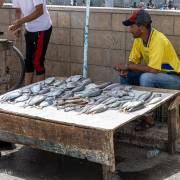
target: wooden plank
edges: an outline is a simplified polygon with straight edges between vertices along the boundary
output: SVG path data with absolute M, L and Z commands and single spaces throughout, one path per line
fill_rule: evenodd
M 112 172 L 110 167 L 106 165 L 102 165 L 102 170 L 103 180 L 111 180 L 113 176 L 113 172 Z
M 170 154 L 174 154 L 175 153 L 175 149 L 176 133 L 176 119 L 177 121 L 176 114 L 176 109 L 171 109 L 173 110 L 169 110 L 168 113 L 168 150 Z
M 114 168 L 114 155 L 112 141 L 112 131 L 104 131 L 79 127 L 63 125 L 59 123 L 55 123 L 24 117 L 7 114 L 1 112 L 0 115 L 0 139 L 6 141 L 12 141 L 17 143 L 30 145 L 38 148 L 54 152 L 71 156 L 84 159 L 86 158 L 90 161 L 110 166 Z
M 115 170 L 115 154 L 114 147 L 115 149 L 114 142 L 114 136 L 113 131 L 110 135 L 110 141 L 109 146 L 106 147 L 108 148 L 107 151 L 112 153 L 110 154 L 112 155 L 111 158 L 112 164 L 113 165 L 109 166 L 103 164 L 102 166 L 102 170 L 103 180 L 111 180 L 114 174 Z
M 171 110 L 175 108 L 180 106 L 180 94 L 176 96 L 176 97 L 171 103 L 169 107 L 169 110 Z
M 149 91 L 160 93 L 164 93 L 178 95 L 179 94 L 180 96 L 180 91 L 178 90 L 167 89 L 155 88 L 148 87 L 136 86 L 132 86 L 134 90 L 145 91 L 151 92 Z

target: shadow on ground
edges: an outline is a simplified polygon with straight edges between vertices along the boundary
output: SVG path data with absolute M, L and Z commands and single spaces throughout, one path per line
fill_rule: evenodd
M 40 150 L 18 145 L 17 149 L 13 151 L 2 151 L 2 156 L 0 159 L 0 180 L 20 180 L 24 179 L 29 180 L 86 180 L 102 180 L 101 170 L 101 166 L 98 164 L 89 162 L 85 160 L 81 160 L 65 156 Z M 165 153 L 153 159 L 149 159 L 150 165 L 143 168 L 143 158 L 139 159 L 135 155 L 137 149 L 131 149 L 127 156 L 127 153 L 123 153 L 121 158 L 122 162 L 118 165 L 119 173 L 121 177 L 121 180 L 169 180 L 180 179 L 180 155 L 178 154 L 171 156 Z M 128 157 L 133 157 L 133 153 L 135 158 L 128 159 Z M 116 176 L 115 180 L 119 180 L 120 178 Z M 136 166 L 140 166 L 137 169 Z M 123 167 L 128 166 L 125 168 Z
M 41 179 L 46 180 L 101 180 L 101 166 L 97 164 L 91 163 L 85 160 L 81 160 L 64 156 L 57 154 L 44 151 L 30 148 L 26 147 L 22 147 L 17 151 L 11 153 L 10 151 L 6 153 L 2 153 L 2 157 L 0 159 L 0 174 L 6 174 L 23 179 L 32 180 L 36 180 Z M 1 175 L 0 178 L 1 180 Z

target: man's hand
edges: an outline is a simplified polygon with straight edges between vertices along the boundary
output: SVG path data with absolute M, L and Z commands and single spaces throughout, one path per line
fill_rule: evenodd
M 15 20 L 17 21 L 13 22 L 13 24 L 9 26 L 8 30 L 11 32 L 13 32 L 20 28 L 22 24 L 20 20 Z
M 2 6 L 4 4 L 5 0 L 0 0 L 0 6 Z
M 125 77 L 128 75 L 128 69 L 126 64 L 118 64 L 114 66 L 114 69 L 119 72 L 119 75 Z
M 119 73 L 119 75 L 123 77 L 127 77 L 128 73 L 128 70 L 121 70 Z
M 114 67 L 115 70 L 120 72 L 121 71 L 127 71 L 128 69 L 128 65 L 126 64 L 116 64 Z

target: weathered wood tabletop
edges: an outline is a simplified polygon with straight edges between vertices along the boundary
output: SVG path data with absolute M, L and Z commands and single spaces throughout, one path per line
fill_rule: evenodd
M 32 107 L 25 107 L 27 108 L 20 107 L 15 104 L 4 103 L 0 103 L 0 140 L 23 144 L 49 151 L 62 154 L 68 155 L 73 157 L 86 159 L 90 161 L 102 164 L 104 180 L 110 180 L 113 172 L 115 171 L 115 160 L 114 137 L 115 132 L 117 132 L 120 127 L 155 109 L 164 103 L 171 102 L 173 101 L 175 97 L 179 96 L 179 91 L 147 88 L 138 87 L 134 87 L 136 90 L 157 92 L 162 93 L 164 98 L 159 102 L 153 105 L 151 105 L 141 110 L 131 113 L 127 113 L 111 110 L 101 113 L 92 115 L 80 114 L 76 112 L 65 112 L 62 110 L 58 110 L 53 107 L 47 107 L 43 109 L 39 109 Z M 169 150 L 172 154 L 174 152 L 177 126 L 177 109 L 169 111 L 168 129 L 169 135 Z

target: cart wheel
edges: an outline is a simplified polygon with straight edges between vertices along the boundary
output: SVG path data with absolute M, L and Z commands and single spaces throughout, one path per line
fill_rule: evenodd
M 1 52 L 2 56 L 0 58 L 1 58 L 0 63 L 0 93 L 2 93 L 13 90 L 19 88 L 22 84 L 24 79 L 25 71 L 25 65 L 23 56 L 21 52 L 13 45 L 11 47 L 6 50 Z

